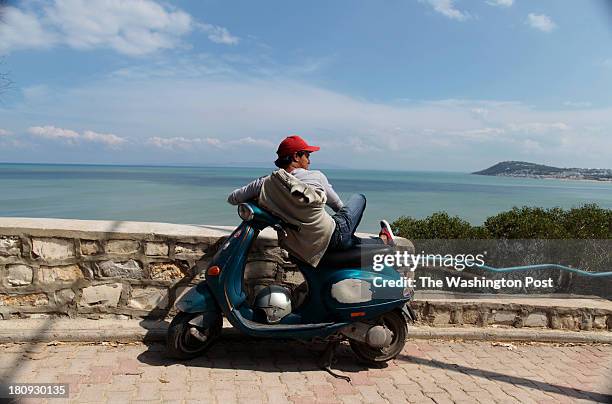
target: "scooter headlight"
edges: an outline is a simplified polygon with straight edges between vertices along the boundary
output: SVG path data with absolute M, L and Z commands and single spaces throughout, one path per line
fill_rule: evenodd
M 241 219 L 245 221 L 249 221 L 253 219 L 254 217 L 254 212 L 250 205 L 246 203 L 243 203 L 238 205 L 238 213 Z

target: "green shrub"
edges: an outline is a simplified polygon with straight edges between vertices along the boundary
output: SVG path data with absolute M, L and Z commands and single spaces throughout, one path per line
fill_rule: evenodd
M 569 238 L 566 230 L 563 224 L 563 220 L 565 212 L 559 208 L 548 209 L 527 207 L 518 208 L 514 207 L 512 210 L 500 213 L 486 219 L 484 226 L 488 231 L 492 238 L 515 239 L 560 239 Z
M 468 222 L 456 216 L 450 216 L 445 212 L 437 212 L 423 219 L 417 219 L 407 216 L 403 216 L 392 222 L 392 227 L 395 233 L 402 237 L 415 240 L 420 239 L 612 239 L 612 210 L 601 208 L 594 204 L 588 204 L 580 207 L 565 210 L 561 208 L 516 207 L 512 209 L 487 218 L 482 226 L 473 226 Z
M 564 219 L 564 225 L 569 234 L 574 238 L 579 239 L 608 239 L 612 238 L 612 210 L 601 208 L 595 204 L 589 204 L 578 208 L 573 208 L 566 212 Z
M 486 230 L 481 227 L 474 227 L 468 222 L 456 216 L 451 217 L 445 212 L 437 212 L 424 219 L 420 220 L 405 216 L 401 217 L 392 223 L 392 228 L 395 233 L 403 237 L 414 239 L 463 239 L 486 238 Z

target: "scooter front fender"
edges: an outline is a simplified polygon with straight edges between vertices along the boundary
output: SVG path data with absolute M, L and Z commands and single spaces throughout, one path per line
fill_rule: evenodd
M 415 323 L 417 318 L 416 319 L 416 315 L 410 306 L 410 302 L 407 302 L 401 309 L 403 314 L 407 320 L 413 323 Z
M 179 311 L 189 313 L 206 313 L 215 314 L 220 312 L 220 308 L 215 299 L 209 287 L 205 281 L 203 281 L 186 292 L 175 304 L 175 306 Z

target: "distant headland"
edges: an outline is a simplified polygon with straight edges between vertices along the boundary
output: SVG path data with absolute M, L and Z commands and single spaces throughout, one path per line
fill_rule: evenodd
M 561 168 L 532 163 L 519 161 L 504 161 L 496 164 L 486 169 L 472 173 L 477 175 L 502 176 L 529 178 L 547 178 L 562 179 L 577 180 L 612 181 L 612 169 L 576 168 Z

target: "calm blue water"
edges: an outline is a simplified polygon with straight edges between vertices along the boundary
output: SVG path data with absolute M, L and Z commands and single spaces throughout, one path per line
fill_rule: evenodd
M 272 168 L 217 168 L 56 165 L 30 165 L 0 164 L 0 216 L 149 221 L 200 224 L 236 225 L 239 221 L 235 207 L 226 204 L 227 193 L 255 178 L 271 172 Z M 605 208 L 612 208 L 612 183 L 526 179 L 479 176 L 460 173 L 370 171 L 330 169 L 324 171 L 341 197 L 345 200 L 352 193 L 364 193 L 369 200 L 360 229 L 364 231 L 377 231 L 379 218 L 393 220 L 404 214 L 419 218 L 441 210 L 460 216 L 475 224 L 480 223 L 488 216 L 516 206 L 570 207 L 593 202 Z

